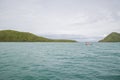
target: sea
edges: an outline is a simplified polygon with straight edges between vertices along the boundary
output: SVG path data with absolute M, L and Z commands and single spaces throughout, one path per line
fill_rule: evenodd
M 84 45 L 86 44 L 82 42 L 80 43 L 65 43 L 41 42 L 0 42 L 0 80 L 120 80 L 120 44 L 119 42 L 113 43 L 108 43 L 110 42 L 104 43 L 102 43 L 94 42 L 88 45 Z

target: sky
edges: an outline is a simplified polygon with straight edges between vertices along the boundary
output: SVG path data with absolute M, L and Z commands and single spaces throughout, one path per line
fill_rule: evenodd
M 98 40 L 98 38 L 102 38 L 112 32 L 120 32 L 120 0 L 0 0 L 0 30 L 8 29 L 29 32 L 36 34 L 42 34 L 49 35 L 47 34 L 67 35 L 81 35 L 90 38 L 97 38 L 94 40 Z M 76 37 L 78 38 L 80 36 Z

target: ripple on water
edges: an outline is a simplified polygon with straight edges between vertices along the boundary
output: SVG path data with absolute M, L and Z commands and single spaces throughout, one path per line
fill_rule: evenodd
M 0 43 L 0 80 L 120 80 L 120 43 L 93 43 L 93 45 L 87 46 L 84 45 L 84 43 Z

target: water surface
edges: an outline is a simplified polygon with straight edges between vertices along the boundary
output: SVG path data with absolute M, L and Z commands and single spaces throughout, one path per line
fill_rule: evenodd
M 20 42 L 22 43 L 16 42 L 18 43 L 10 42 L 12 43 L 7 42 L 5 43 L 1 42 L 0 45 L 0 80 L 120 80 L 120 43 L 92 43 L 92 45 L 85 45 L 85 43 L 40 43 L 38 42 L 28 43 Z

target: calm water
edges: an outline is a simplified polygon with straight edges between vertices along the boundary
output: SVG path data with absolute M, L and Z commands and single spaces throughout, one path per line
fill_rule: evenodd
M 91 45 L 86 46 L 84 43 L 0 43 L 0 80 L 120 80 L 120 43 L 94 43 Z

